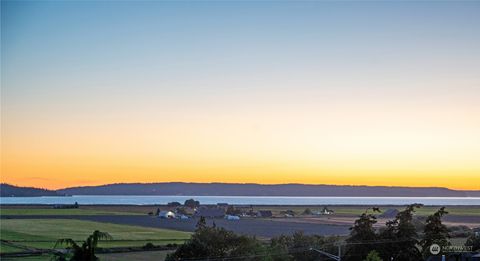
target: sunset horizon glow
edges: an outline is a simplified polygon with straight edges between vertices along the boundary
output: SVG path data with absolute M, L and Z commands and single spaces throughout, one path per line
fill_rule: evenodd
M 1 80 L 1 183 L 54 189 L 115 183 L 200 182 L 279 184 L 293 183 L 312 184 L 424 187 L 443 187 L 460 190 L 480 190 L 480 2 L 243 2 L 17 1 L 2 1 Z

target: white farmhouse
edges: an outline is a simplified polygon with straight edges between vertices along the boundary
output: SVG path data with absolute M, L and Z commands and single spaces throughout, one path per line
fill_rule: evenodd
M 163 218 L 167 219 L 171 218 L 175 218 L 175 213 L 171 211 L 160 211 L 160 212 L 158 216 L 159 218 Z

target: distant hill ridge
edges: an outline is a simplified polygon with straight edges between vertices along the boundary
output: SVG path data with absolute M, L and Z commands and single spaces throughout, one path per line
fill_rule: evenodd
M 56 190 L 50 190 L 27 187 L 19 187 L 7 184 L 0 184 L 1 197 L 19 196 L 51 196 L 74 195 L 175 195 L 198 196 L 302 196 L 363 197 L 480 197 L 480 191 L 462 191 L 439 187 L 399 187 L 377 186 L 321 185 L 297 184 L 277 184 L 269 185 L 249 183 L 196 183 L 171 182 L 167 183 L 122 183 L 93 186 L 73 187 Z
M 46 196 L 59 196 L 59 195 L 56 191 L 38 188 L 30 187 L 20 187 L 8 184 L 2 183 L 0 185 L 0 196 L 3 197 L 13 197 L 11 196 L 20 197 L 25 197 Z
M 58 190 L 59 193 L 70 195 L 174 195 L 209 196 L 341 196 L 386 197 L 457 197 L 480 196 L 480 191 L 461 191 L 438 187 L 398 187 L 376 186 L 361 186 L 327 185 L 291 184 L 279 184 L 269 185 L 249 183 L 195 183 L 172 182 L 168 183 L 124 183 L 95 186 L 78 187 L 74 187 Z

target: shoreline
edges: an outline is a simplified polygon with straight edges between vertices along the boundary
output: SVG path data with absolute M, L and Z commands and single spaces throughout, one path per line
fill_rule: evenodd
M 228 206 L 241 207 L 261 207 L 265 208 L 272 207 L 296 207 L 294 208 L 302 207 L 309 208 L 329 206 L 334 207 L 345 207 L 358 208 L 366 206 L 367 207 L 401 207 L 406 206 L 411 204 L 404 204 L 316 204 L 312 205 L 308 204 L 298 204 L 294 205 L 284 204 L 228 204 Z M 80 206 L 97 207 L 172 207 L 167 204 L 80 204 Z M 51 207 L 57 205 L 63 205 L 65 204 L 51 203 L 40 204 L 32 203 L 33 204 L 27 203 L 26 204 L 20 203 L 8 204 L 0 203 L 0 208 L 25 207 Z M 423 207 L 433 208 L 435 207 L 458 208 L 468 207 L 479 208 L 480 210 L 480 205 L 446 205 L 440 204 L 438 205 L 423 205 Z M 212 204 L 202 203 L 201 206 L 220 206 L 217 204 Z

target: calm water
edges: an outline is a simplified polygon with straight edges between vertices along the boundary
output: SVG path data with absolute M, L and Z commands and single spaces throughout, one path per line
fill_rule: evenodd
M 203 204 L 208 204 L 225 203 L 243 205 L 402 205 L 414 203 L 420 203 L 426 205 L 480 205 L 480 197 L 460 198 L 444 197 L 263 197 L 241 196 L 74 196 L 70 197 L 0 197 L 0 204 L 72 204 L 76 202 L 86 205 L 93 204 L 109 204 L 118 205 L 123 204 L 140 205 L 163 204 L 174 201 L 183 202 L 190 198 L 198 200 Z

